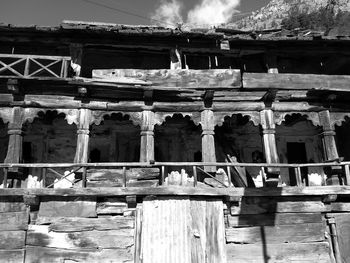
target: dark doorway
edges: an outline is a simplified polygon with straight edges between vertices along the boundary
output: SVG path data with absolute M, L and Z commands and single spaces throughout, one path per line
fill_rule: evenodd
M 306 150 L 305 143 L 301 142 L 287 142 L 287 151 L 288 163 L 307 163 Z M 294 168 L 289 168 L 289 175 L 290 185 L 294 186 L 297 185 L 296 177 L 295 176 L 295 172 Z M 308 173 L 307 167 L 302 167 L 300 170 L 301 174 L 301 178 L 308 186 L 307 175 L 307 171 Z
M 307 163 L 306 148 L 305 143 L 291 142 L 287 142 L 287 153 L 288 163 Z M 297 185 L 296 176 L 294 168 L 289 168 L 290 185 L 292 186 L 296 186 Z M 305 183 L 308 184 L 307 179 L 307 175 L 308 171 L 306 166 L 301 168 L 301 174 L 303 182 L 305 179 Z

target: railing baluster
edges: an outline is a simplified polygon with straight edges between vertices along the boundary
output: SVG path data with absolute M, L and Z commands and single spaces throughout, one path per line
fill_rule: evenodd
M 7 184 L 8 172 L 8 168 L 6 168 L 8 167 L 4 168 L 4 173 L 3 184 L 3 188 L 7 188 Z
M 82 187 L 85 188 L 86 188 L 87 184 L 87 167 L 83 167 L 82 180 Z
M 165 181 L 165 167 L 163 166 L 161 166 L 161 185 L 164 185 Z
M 296 167 L 294 168 L 295 170 L 295 174 L 297 186 L 302 186 L 302 182 L 301 173 L 300 167 Z
M 264 168 L 266 167 L 261 167 L 261 169 L 262 183 L 264 188 L 266 185 L 265 170 Z
M 126 167 L 124 165 L 123 170 L 123 187 L 126 187 L 127 185 L 126 171 Z
M 193 171 L 194 183 L 194 187 L 197 187 L 197 181 L 198 183 L 197 179 L 198 181 L 197 176 L 197 170 L 196 166 L 193 166 Z
M 227 173 L 229 185 L 229 187 L 232 187 L 233 186 L 232 182 L 231 173 L 231 167 L 229 166 L 227 166 Z
M 350 174 L 349 165 L 345 165 L 344 167 L 345 171 L 346 185 L 350 185 Z
M 46 186 L 46 169 L 44 166 L 42 169 L 42 187 L 45 188 Z

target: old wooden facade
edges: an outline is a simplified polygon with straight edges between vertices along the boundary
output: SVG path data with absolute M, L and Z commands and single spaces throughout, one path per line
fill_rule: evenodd
M 223 28 L 183 31 L 175 29 L 66 21 L 58 27 L 20 27 L 9 25 L 0 25 L 0 180 L 0 262 L 218 262 L 350 262 L 347 241 L 350 237 L 350 146 L 350 40 L 346 37 L 323 37 L 312 33 L 297 35 L 280 31 L 266 32 L 239 32 Z

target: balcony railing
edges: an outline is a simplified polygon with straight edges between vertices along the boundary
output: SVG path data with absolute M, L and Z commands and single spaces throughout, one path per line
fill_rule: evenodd
M 68 78 L 68 73 L 69 65 L 71 58 L 63 56 L 50 56 L 28 55 L 6 54 L 0 54 L 0 76 L 5 77 L 17 77 L 26 78 L 41 77 L 45 78 L 49 77 L 62 78 Z
M 199 171 L 215 181 L 223 187 L 227 188 L 234 187 L 231 182 L 232 176 L 238 176 L 236 175 L 232 175 L 232 168 L 243 168 L 254 167 L 260 169 L 262 177 L 265 177 L 265 171 L 269 168 L 283 168 L 294 169 L 295 179 L 297 183 L 297 186 L 308 186 L 308 180 L 302 178 L 301 168 L 316 168 L 314 167 L 323 168 L 336 167 L 341 174 L 341 178 L 342 185 L 350 185 L 350 162 L 313 163 L 299 164 L 292 164 L 278 163 L 274 164 L 258 163 L 219 163 L 183 162 L 164 162 L 144 163 L 137 162 L 133 163 L 60 163 L 6 164 L 0 164 L 0 169 L 4 169 L 4 175 L 2 184 L 4 189 L 8 187 L 8 172 L 14 169 L 33 168 L 41 169 L 41 176 L 44 188 L 52 188 L 57 183 L 63 180 L 69 180 L 68 178 L 72 173 L 80 172 L 82 175 L 81 182 L 82 180 L 82 187 L 85 188 L 87 184 L 87 170 L 90 168 L 110 168 L 122 168 L 123 178 L 123 187 L 127 187 L 127 182 L 128 180 L 126 172 L 127 168 L 160 168 L 159 181 L 161 186 L 165 185 L 166 180 L 165 167 L 178 168 L 185 168 L 192 173 L 191 179 L 192 185 L 187 184 L 187 186 L 197 187 L 198 184 L 197 171 Z M 205 172 L 205 167 L 213 167 L 213 166 L 226 169 L 227 181 L 222 181 L 218 179 L 211 173 Z M 55 182 L 48 185 L 45 182 L 47 172 L 53 173 L 60 178 Z M 56 170 L 62 168 L 71 171 L 62 174 Z M 70 182 L 73 184 L 76 182 Z

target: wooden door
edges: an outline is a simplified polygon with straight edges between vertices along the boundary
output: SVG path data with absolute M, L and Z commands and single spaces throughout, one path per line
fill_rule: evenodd
M 173 197 L 161 198 L 144 200 L 142 211 L 142 226 L 140 242 L 140 258 L 135 262 L 152 263 L 218 263 L 226 263 L 225 237 L 225 233 L 223 209 L 223 202 L 217 199 L 213 200 L 198 200 L 187 198 Z

